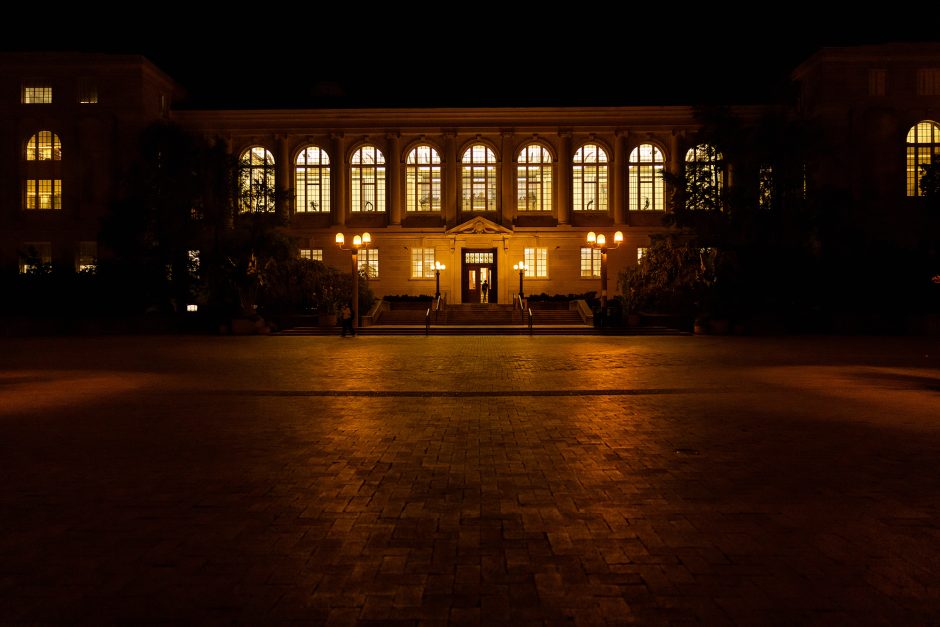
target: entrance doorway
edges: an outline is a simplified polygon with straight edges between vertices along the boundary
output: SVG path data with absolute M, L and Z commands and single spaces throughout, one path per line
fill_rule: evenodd
M 497 302 L 496 265 L 496 248 L 492 249 L 463 249 L 462 262 L 462 303 L 468 303 Z M 487 288 L 485 297 L 483 287 L 485 281 Z

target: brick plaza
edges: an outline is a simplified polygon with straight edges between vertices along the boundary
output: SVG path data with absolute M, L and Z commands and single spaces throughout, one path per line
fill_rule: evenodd
M 400 625 L 825 624 L 940 624 L 940 344 L 936 338 L 506 337 L 372 337 L 250 337 L 40 338 L 0 340 L 0 623 Z

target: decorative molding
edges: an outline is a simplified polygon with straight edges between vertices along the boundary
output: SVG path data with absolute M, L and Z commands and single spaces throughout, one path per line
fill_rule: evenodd
M 511 235 L 513 231 L 495 223 L 481 216 L 476 216 L 446 231 L 445 234 L 450 235 L 485 234 L 490 234 Z

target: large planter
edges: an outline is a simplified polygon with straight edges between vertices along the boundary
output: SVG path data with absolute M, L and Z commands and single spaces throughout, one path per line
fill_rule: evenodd
M 337 326 L 337 314 L 319 314 L 318 319 L 318 327 L 333 327 Z

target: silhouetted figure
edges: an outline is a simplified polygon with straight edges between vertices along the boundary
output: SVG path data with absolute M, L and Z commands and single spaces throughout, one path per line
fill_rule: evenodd
M 489 286 L 487 281 L 483 280 L 481 284 L 481 288 L 482 302 L 487 304 L 488 300 L 488 294 Z
M 341 337 L 345 337 L 348 330 L 350 336 L 354 336 L 353 321 L 353 315 L 348 303 L 343 305 L 340 314 L 342 328 Z

